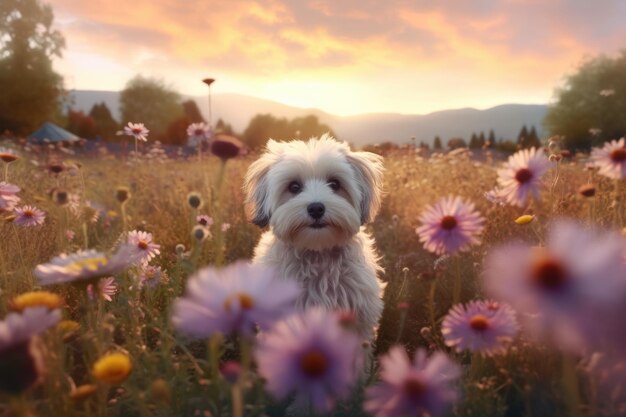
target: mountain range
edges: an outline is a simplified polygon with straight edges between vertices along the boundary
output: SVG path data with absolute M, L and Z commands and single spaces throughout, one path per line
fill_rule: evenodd
M 373 113 L 350 116 L 337 116 L 318 109 L 293 107 L 285 104 L 256 97 L 238 94 L 225 93 L 212 95 L 212 117 L 215 122 L 220 118 L 231 125 L 235 131 L 243 132 L 251 118 L 258 114 L 271 114 L 277 117 L 293 118 L 312 114 L 317 116 L 321 122 L 330 126 L 339 138 L 359 146 L 384 142 L 409 143 L 413 137 L 418 143 L 422 141 L 431 145 L 435 136 L 440 136 L 444 143 L 451 137 L 460 137 L 468 140 L 472 133 L 488 132 L 493 128 L 496 138 L 515 139 L 524 125 L 529 128 L 534 125 L 540 138 L 545 135 L 541 124 L 549 106 L 543 104 L 505 104 L 482 110 L 467 108 L 439 111 L 423 115 L 392 113 Z M 119 92 L 87 90 L 75 90 L 70 92 L 70 102 L 73 109 L 88 113 L 94 104 L 104 102 L 118 121 L 120 119 Z M 204 116 L 208 116 L 208 97 L 197 97 L 185 96 L 184 100 L 191 99 L 195 100 Z

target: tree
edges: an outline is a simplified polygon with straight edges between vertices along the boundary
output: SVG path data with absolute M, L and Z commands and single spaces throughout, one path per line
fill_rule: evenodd
M 119 123 L 115 120 L 106 104 L 103 101 L 102 103 L 94 104 L 88 115 L 94 120 L 96 130 L 96 134 L 107 140 L 111 140 L 117 137 L 116 133 L 119 129 Z
M 621 137 L 626 134 L 626 50 L 623 50 L 617 57 L 613 58 L 603 55 L 586 61 L 578 68 L 577 72 L 567 77 L 562 87 L 556 89 L 554 94 L 555 100 L 548 110 L 544 122 L 551 135 L 560 135 L 565 136 L 564 145 L 569 149 L 588 149 L 593 145 L 599 145 L 605 141 Z M 598 135 L 592 135 L 589 129 L 600 129 Z
M 182 103 L 183 111 L 184 115 L 191 120 L 191 123 L 195 123 L 206 122 L 202 116 L 197 104 L 195 100 L 188 100 Z
M 480 148 L 479 144 L 478 143 L 478 136 L 474 133 L 473 132 L 470 138 L 469 147 L 471 149 L 476 149 Z
M 441 140 L 439 136 L 434 137 L 433 148 L 435 150 L 442 150 L 442 144 Z
M 63 90 L 62 77 L 52 69 L 52 60 L 54 56 L 60 57 L 65 44 L 62 33 L 52 28 L 54 18 L 52 8 L 48 5 L 43 4 L 38 0 L 1 0 L 0 5 L 0 92 L 0 131 L 8 129 L 18 134 L 28 134 L 44 121 L 53 117 L 57 111 L 60 96 Z
M 180 95 L 170 87 L 167 86 L 162 80 L 150 78 L 146 78 L 139 75 L 129 81 L 120 95 L 120 106 L 123 124 L 130 122 L 139 122 L 144 123 L 149 130 L 152 137 L 159 137 L 166 133 L 166 131 L 171 122 L 183 116 L 183 112 L 180 100 Z
M 334 133 L 330 127 L 319 122 L 317 116 L 312 115 L 296 118 L 290 121 L 285 118 L 277 118 L 270 114 L 259 114 L 252 119 L 243 134 L 243 140 L 248 146 L 252 148 L 264 146 L 268 139 L 280 140 L 289 140 L 298 138 L 303 139 L 319 136 L 325 133 L 329 133 L 335 137 Z
M 449 139 L 447 145 L 450 150 L 453 150 L 461 148 L 465 148 L 468 146 L 463 138 L 454 137 L 456 138 L 453 138 Z
M 235 135 L 234 131 L 232 127 L 229 123 L 224 122 L 223 119 L 219 118 L 216 124 L 215 128 L 215 132 L 218 133 L 234 136 Z
M 81 138 L 90 139 L 95 138 L 97 131 L 94 119 L 91 117 L 86 115 L 81 111 L 74 111 L 70 109 L 67 117 L 68 121 L 66 126 L 67 130 L 75 134 Z

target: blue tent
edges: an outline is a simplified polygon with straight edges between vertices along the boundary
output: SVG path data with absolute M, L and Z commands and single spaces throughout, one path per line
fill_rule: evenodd
M 28 138 L 30 142 L 38 144 L 48 143 L 71 142 L 76 142 L 80 140 L 80 138 L 72 133 L 50 122 L 45 122 L 38 130 L 31 134 Z

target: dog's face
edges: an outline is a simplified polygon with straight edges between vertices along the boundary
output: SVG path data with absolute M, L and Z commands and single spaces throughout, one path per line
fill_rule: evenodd
M 249 213 L 253 222 L 262 227 L 269 224 L 277 238 L 303 249 L 320 250 L 345 244 L 359 230 L 360 226 L 372 220 L 379 208 L 382 180 L 382 157 L 368 152 L 351 152 L 347 145 L 325 135 L 320 138 L 307 141 L 276 142 L 270 139 L 264 154 L 249 167 L 245 182 Z

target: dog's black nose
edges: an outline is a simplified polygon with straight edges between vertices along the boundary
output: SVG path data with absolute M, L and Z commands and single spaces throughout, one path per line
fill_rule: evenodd
M 317 202 L 316 203 L 312 203 L 307 206 L 307 211 L 310 216 L 314 219 L 319 219 L 323 216 L 325 212 L 325 208 L 324 204 Z

